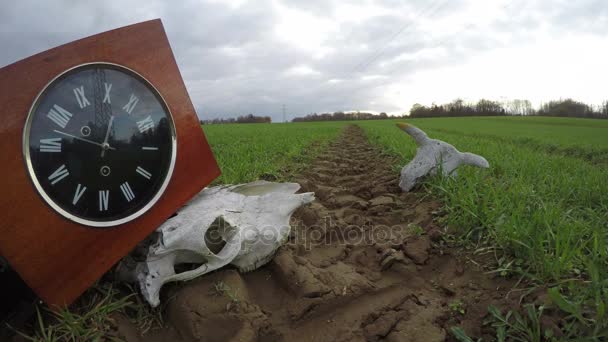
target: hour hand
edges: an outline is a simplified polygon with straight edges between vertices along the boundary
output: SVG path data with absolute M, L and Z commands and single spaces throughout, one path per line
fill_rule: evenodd
M 95 142 L 91 140 L 83 138 L 64 132 L 57 130 L 55 130 L 53 131 L 57 133 L 66 136 L 79 140 L 92 144 L 96 145 L 97 146 L 104 147 L 104 145 L 100 143 Z M 115 150 L 115 148 L 108 146 L 106 147 L 111 150 Z
M 110 149 L 110 147 L 108 143 L 109 134 L 110 134 L 114 118 L 113 114 L 110 118 L 107 129 L 104 141 L 103 140 L 102 147 L 101 156 L 103 159 L 106 149 Z

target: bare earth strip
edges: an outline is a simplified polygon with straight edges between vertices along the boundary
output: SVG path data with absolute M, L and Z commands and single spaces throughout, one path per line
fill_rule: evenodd
M 314 191 L 318 199 L 294 215 L 290 240 L 268 265 L 251 273 L 241 275 L 234 270 L 223 270 L 165 291 L 163 300 L 167 302 L 166 320 L 168 328 L 147 335 L 141 340 L 234 341 L 434 341 L 453 340 L 448 329 L 456 325 L 464 327 L 470 336 L 483 336 L 482 324 L 489 304 L 501 307 L 511 307 L 514 301 L 505 299 L 512 283 L 492 278 L 465 261 L 455 250 L 441 246 L 441 234 L 435 219 L 440 204 L 418 194 L 403 194 L 397 186 L 398 174 L 391 166 L 393 161 L 371 146 L 358 126 L 348 126 L 337 141 L 315 160 L 308 170 L 294 180 L 303 185 L 303 191 Z M 130 340 L 140 340 L 125 325 L 119 323 L 119 329 Z

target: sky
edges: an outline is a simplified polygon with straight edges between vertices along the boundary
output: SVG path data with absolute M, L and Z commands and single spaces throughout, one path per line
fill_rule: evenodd
M 535 106 L 552 99 L 571 98 L 593 104 L 607 100 L 608 60 L 608 0 L 383 0 L 365 1 L 343 0 L 152 0 L 140 1 L 118 0 L 91 1 L 75 0 L 36 1 L 26 0 L 6 0 L 0 3 L 0 67 L 53 47 L 108 30 L 156 18 L 161 18 L 192 101 L 201 119 L 226 118 L 250 113 L 271 116 L 274 122 L 283 121 L 283 105 L 288 119 L 312 113 L 358 110 L 403 115 L 416 103 L 428 105 L 447 102 L 457 98 L 473 101 L 483 98 L 501 101 L 512 99 L 530 99 Z

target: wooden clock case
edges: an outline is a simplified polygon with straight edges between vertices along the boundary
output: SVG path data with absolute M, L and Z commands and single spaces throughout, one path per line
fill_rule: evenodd
M 0 253 L 42 300 L 51 305 L 68 305 L 137 244 L 153 231 L 186 202 L 219 175 L 220 171 L 202 130 L 178 68 L 162 24 L 160 20 L 152 20 L 99 34 L 48 50 L 0 69 L 0 164 L 2 168 L 0 180 Z M 41 198 L 27 172 L 22 146 L 25 123 L 34 100 L 44 87 L 59 74 L 75 66 L 94 62 L 104 62 L 122 65 L 137 72 L 149 81 L 162 95 L 172 114 L 177 136 L 177 156 L 171 180 L 163 194 L 153 207 L 141 216 L 124 224 L 108 228 L 85 227 L 67 219 L 55 211 Z

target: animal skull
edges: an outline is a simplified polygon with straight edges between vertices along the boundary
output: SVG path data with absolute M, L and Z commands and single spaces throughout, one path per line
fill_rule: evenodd
M 418 146 L 415 157 L 401 171 L 401 176 L 399 185 L 404 192 L 411 190 L 418 182 L 422 178 L 428 174 L 435 175 L 439 167 L 442 171 L 442 175 L 455 175 L 458 167 L 463 164 L 471 165 L 483 168 L 488 168 L 489 164 L 486 159 L 478 155 L 467 152 L 463 153 L 459 151 L 453 146 L 445 142 L 435 139 L 429 138 L 426 133 L 418 128 L 408 124 L 398 122 L 397 126 L 413 138 Z
M 135 262 L 133 256 L 125 258 L 118 267 L 118 275 L 122 280 L 137 281 L 146 300 L 154 307 L 160 303 L 159 294 L 162 285 L 169 282 L 190 280 L 230 264 L 234 265 L 242 272 L 251 271 L 269 262 L 278 248 L 287 241 L 290 231 L 289 220 L 295 209 L 314 200 L 314 193 L 294 194 L 301 188 L 297 183 L 274 183 L 263 181 L 258 181 L 242 185 L 220 186 L 204 189 L 175 215 L 158 228 L 152 242 L 148 247 L 144 262 Z M 185 265 L 196 265 L 196 268 L 180 272 L 176 268 L 181 268 Z

